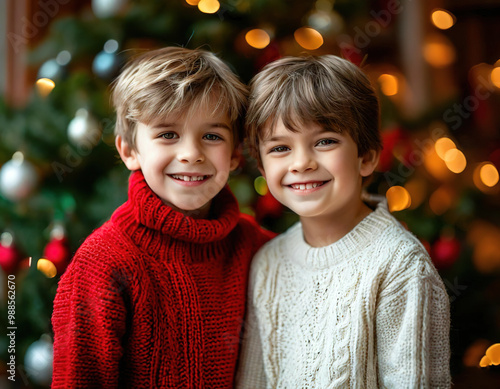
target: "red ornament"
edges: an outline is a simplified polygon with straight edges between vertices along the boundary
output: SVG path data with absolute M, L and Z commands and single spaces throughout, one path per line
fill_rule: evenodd
M 255 209 L 256 216 L 256 220 L 259 222 L 265 218 L 279 218 L 282 214 L 284 209 L 282 204 L 278 202 L 270 192 L 263 196 L 259 196 Z
M 12 235 L 8 232 L 4 232 L 1 236 L 0 243 L 0 265 L 6 274 L 13 274 L 17 268 L 19 260 L 21 259 L 21 254 L 15 245 Z
M 450 267 L 455 263 L 459 256 L 460 252 L 461 246 L 458 240 L 453 236 L 442 236 L 433 244 L 431 252 L 431 257 L 435 265 L 438 270 L 442 270 L 446 269 Z
M 50 260 L 56 267 L 58 274 L 62 274 L 65 270 L 68 264 L 70 257 L 70 250 L 69 246 L 68 241 L 65 235 L 64 228 L 60 225 L 56 225 L 51 232 L 51 239 L 45 247 L 43 254 L 43 258 Z

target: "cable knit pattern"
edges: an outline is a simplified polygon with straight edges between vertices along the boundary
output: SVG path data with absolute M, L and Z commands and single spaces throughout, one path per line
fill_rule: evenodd
M 59 283 L 52 320 L 55 335 L 54 346 L 54 364 L 52 388 L 94 387 L 111 388 L 232 388 L 244 312 L 249 262 L 258 249 L 272 234 L 259 228 L 253 219 L 240 214 L 236 200 L 227 187 L 212 202 L 213 219 L 192 219 L 166 206 L 148 187 L 141 172 L 131 174 L 129 189 L 129 200 L 114 212 L 110 220 L 91 234 L 79 249 Z
M 297 223 L 284 234 L 263 246 L 252 263 L 249 291 L 248 312 L 237 380 L 237 388 L 396 388 L 450 388 L 449 356 L 449 301 L 445 288 L 424 247 L 388 211 L 384 202 L 342 239 L 328 246 L 317 248 L 309 246 L 304 240 L 301 224 Z

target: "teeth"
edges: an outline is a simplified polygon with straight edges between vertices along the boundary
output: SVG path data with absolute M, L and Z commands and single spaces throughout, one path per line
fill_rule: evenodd
M 317 187 L 321 185 L 320 183 L 316 182 L 315 183 L 299 184 L 294 184 L 290 186 L 294 189 L 304 190 L 311 189 L 312 189 Z
M 192 181 L 199 181 L 204 180 L 206 176 L 194 176 L 176 175 L 172 175 L 173 178 L 180 180 L 187 181 L 187 182 Z

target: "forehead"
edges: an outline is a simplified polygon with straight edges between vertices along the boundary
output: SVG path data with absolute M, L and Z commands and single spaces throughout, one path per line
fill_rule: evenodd
M 269 119 L 263 126 L 259 137 L 261 142 L 267 142 L 278 136 L 285 136 L 293 134 L 299 134 L 312 135 L 324 132 L 331 132 L 340 133 L 337 129 L 326 126 L 311 120 L 302 120 L 296 117 L 287 119 L 285 118 L 279 117 L 276 119 Z

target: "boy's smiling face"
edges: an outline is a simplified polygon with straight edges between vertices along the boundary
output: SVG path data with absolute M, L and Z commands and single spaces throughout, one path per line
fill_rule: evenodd
M 277 122 L 275 129 L 260 141 L 259 150 L 262 162 L 262 167 L 261 171 L 265 177 L 269 188 L 275 198 L 303 218 L 328 217 L 342 216 L 349 209 L 358 209 L 361 202 L 360 196 L 362 184 L 362 177 L 371 175 L 378 159 L 376 154 L 370 153 L 365 156 L 358 156 L 358 149 L 356 144 L 347 132 L 340 133 L 329 131 L 314 123 L 304 123 L 297 132 L 288 131 L 280 118 Z
M 212 109 L 203 106 L 192 110 L 192 114 L 169 115 L 149 124 L 138 122 L 136 132 L 136 149 L 132 149 L 118 137 L 116 144 L 121 156 L 129 170 L 141 170 L 149 187 L 167 204 L 177 210 L 198 218 L 207 216 L 210 208 L 211 201 L 227 183 L 230 171 L 235 170 L 239 163 L 239 155 L 233 144 L 233 134 L 227 113 L 219 111 L 214 113 Z

